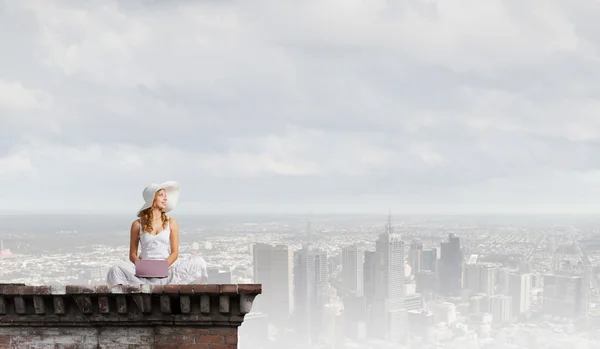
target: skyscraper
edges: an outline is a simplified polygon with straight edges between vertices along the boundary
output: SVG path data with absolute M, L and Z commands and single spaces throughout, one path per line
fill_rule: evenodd
M 512 315 L 517 316 L 530 310 L 530 305 L 531 279 L 531 274 L 525 273 L 513 272 L 515 273 L 510 273 L 508 286 L 509 288 L 509 294 L 512 299 Z
M 544 287 L 543 298 L 544 313 L 552 315 L 573 318 L 579 318 L 587 315 L 589 304 L 588 292 L 584 289 L 590 287 L 583 276 L 571 275 L 564 275 L 554 274 L 554 275 L 544 275 Z
M 294 322 L 295 326 L 302 338 L 306 338 L 310 344 L 317 341 L 321 333 L 324 307 L 328 302 L 328 291 L 329 287 L 328 280 L 328 269 L 327 256 L 326 252 L 313 248 L 310 244 L 306 244 L 299 250 L 294 253 L 294 297 L 295 301 L 294 318 Z
M 512 316 L 512 298 L 508 296 L 500 295 L 496 295 L 491 297 L 490 296 L 492 318 L 495 323 L 499 323 L 506 322 L 510 320 Z
M 421 266 L 421 270 L 423 270 L 436 271 L 438 259 L 438 250 L 437 248 L 433 248 L 429 250 L 423 250 L 422 253 Z
M 254 282 L 262 284 L 263 296 L 257 298 L 252 309 L 263 312 L 269 316 L 270 321 L 281 324 L 287 321 L 293 309 L 293 254 L 290 248 L 284 245 L 272 245 L 259 243 L 252 246 L 253 258 L 253 276 Z
M 462 287 L 462 253 L 460 247 L 460 239 L 450 232 L 448 242 L 441 242 L 441 256 L 438 269 L 439 273 L 439 279 L 440 293 L 447 296 L 456 296 L 460 295 Z
M 363 296 L 363 289 L 364 283 L 363 284 L 364 253 L 364 249 L 356 244 L 342 248 L 342 295 L 346 295 Z
M 411 274 L 415 275 L 422 270 L 423 248 L 423 243 L 417 240 L 412 240 L 409 253 L 409 261 L 411 268 Z
M 492 264 L 480 264 L 480 287 L 479 291 L 486 294 L 490 296 L 496 295 L 497 273 L 497 267 Z
M 365 251 L 364 255 L 363 274 L 363 292 L 365 299 L 367 307 L 371 307 L 375 299 L 375 292 L 376 286 L 375 281 L 377 270 L 376 251 Z
M 370 328 L 374 337 L 382 337 L 396 342 L 405 343 L 408 331 L 406 317 L 407 315 L 404 303 L 405 289 L 405 275 L 404 244 L 399 234 L 395 233 L 391 224 L 391 215 L 384 233 L 380 234 L 376 244 L 375 258 L 374 299 L 372 307 L 372 323 Z
M 472 294 L 479 293 L 481 289 L 481 266 L 478 262 L 477 264 L 476 257 L 474 262 L 469 261 L 464 267 L 464 288 L 469 289 Z

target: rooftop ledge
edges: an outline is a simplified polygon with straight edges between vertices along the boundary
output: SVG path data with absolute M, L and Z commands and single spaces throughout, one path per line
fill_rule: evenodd
M 22 284 L 0 284 L 0 327 L 59 327 L 138 326 L 172 326 L 219 327 L 236 328 L 242 324 L 244 316 L 250 312 L 254 298 L 261 293 L 262 287 L 258 284 L 203 284 L 187 285 L 93 286 L 70 285 L 61 287 L 47 286 L 29 286 Z

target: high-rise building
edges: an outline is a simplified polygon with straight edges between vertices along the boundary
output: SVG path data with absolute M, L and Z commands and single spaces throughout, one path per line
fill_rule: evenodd
M 363 278 L 363 292 L 367 308 L 371 308 L 375 299 L 375 284 L 377 268 L 376 251 L 364 251 Z
M 497 274 L 498 276 L 498 281 L 497 286 L 496 293 L 504 295 L 511 296 L 509 287 L 510 279 L 510 275 L 513 271 L 506 267 L 504 267 L 499 269 Z
M 585 289 L 590 287 L 589 283 L 586 284 L 584 277 L 573 275 L 563 275 L 553 274 L 544 276 L 543 299 L 543 306 L 544 312 L 550 315 L 571 318 L 578 318 L 587 316 L 589 304 L 588 291 Z
M 354 340 L 360 340 L 366 338 L 367 319 L 368 319 L 366 303 L 366 297 L 359 297 L 353 295 L 343 296 L 344 311 L 343 309 L 345 335 Z
M 465 269 L 464 282 L 464 288 L 470 290 L 472 294 L 479 293 L 481 288 L 481 271 L 482 269 L 480 264 L 474 263 L 467 263 L 464 268 Z
M 456 305 L 452 303 L 448 302 L 443 302 L 436 305 L 435 311 L 436 321 L 438 322 L 442 322 L 447 324 L 451 324 L 457 321 L 457 314 Z
M 342 285 L 341 283 L 342 296 L 349 295 L 362 296 L 364 284 L 363 278 L 364 272 L 363 270 L 364 266 L 364 249 L 358 245 L 354 244 L 343 248 L 342 251 Z
M 485 308 L 484 303 L 485 302 L 484 297 L 488 297 L 486 296 L 488 295 L 476 294 L 469 299 L 469 313 L 472 315 L 479 315 L 483 313 Z
M 406 311 L 419 311 L 423 310 L 423 308 L 422 295 L 417 293 L 415 294 L 405 296 L 405 300 L 404 302 Z
M 379 330 L 373 326 L 377 326 L 377 318 L 379 314 L 375 312 L 376 298 L 376 288 L 377 266 L 378 268 L 376 251 L 365 251 L 364 256 L 364 263 L 363 290 L 365 306 L 365 315 L 367 332 L 371 337 Z
M 294 317 L 295 326 L 302 338 L 306 338 L 310 344 L 316 342 L 321 334 L 322 327 L 323 313 L 325 306 L 329 301 L 328 294 L 329 289 L 327 256 L 326 252 L 316 249 L 309 244 L 306 244 L 299 250 L 294 253 L 294 298 L 295 302 Z
M 412 240 L 409 253 L 409 264 L 411 267 L 411 274 L 415 275 L 422 270 L 423 247 L 423 243 L 417 240 Z
M 293 309 L 293 252 L 288 246 L 282 245 L 272 245 L 259 243 L 252 246 L 253 258 L 253 279 L 255 283 L 262 284 L 262 292 L 263 296 L 256 299 L 253 306 L 253 310 L 260 311 L 268 315 L 269 319 L 275 323 L 282 324 L 286 323 Z
M 512 315 L 511 313 L 512 307 L 512 299 L 510 296 L 498 295 L 490 297 L 491 307 L 491 311 L 492 317 L 494 322 L 499 323 L 506 322 L 510 320 Z
M 405 275 L 404 244 L 399 234 L 395 233 L 392 226 L 390 217 L 384 233 L 380 234 L 376 244 L 375 258 L 374 298 L 370 316 L 371 323 L 369 328 L 372 332 L 372 337 L 382 337 L 395 342 L 406 343 L 408 330 L 407 328 L 406 311 L 404 303 L 405 289 Z
M 480 267 L 480 292 L 484 293 L 490 296 L 496 295 L 496 283 L 497 267 L 492 264 L 482 264 Z
M 433 248 L 431 249 L 422 251 L 421 270 L 436 271 L 438 260 L 438 254 L 439 252 L 437 248 Z
M 448 242 L 441 242 L 441 257 L 439 263 L 439 279 L 440 293 L 447 296 L 457 296 L 461 294 L 462 286 L 462 265 L 463 259 L 460 244 L 460 239 L 451 233 L 449 236 Z
M 521 314 L 529 311 L 530 307 L 531 279 L 531 274 L 525 273 L 513 272 L 515 273 L 510 273 L 508 287 L 509 285 L 509 294 L 512 299 L 512 315 L 517 316 Z
M 437 288 L 437 276 L 435 272 L 426 270 L 420 272 L 415 275 L 416 292 L 420 293 L 427 292 L 436 292 Z

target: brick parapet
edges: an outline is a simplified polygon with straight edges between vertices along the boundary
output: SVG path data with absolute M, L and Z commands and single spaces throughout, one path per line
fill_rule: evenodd
M 190 285 L 92 286 L 81 286 L 77 285 L 58 287 L 5 284 L 0 286 L 0 349 L 25 347 L 35 341 L 61 347 L 61 343 L 52 342 L 54 337 L 64 339 L 64 335 L 52 336 L 54 332 L 61 334 L 70 331 L 68 337 L 74 340 L 66 340 L 65 347 L 81 348 L 94 347 L 119 347 L 119 343 L 112 343 L 109 337 L 121 334 L 130 341 L 123 347 L 148 348 L 237 348 L 237 328 L 242 324 L 244 317 L 251 309 L 254 298 L 261 293 L 261 285 L 252 284 L 228 285 Z

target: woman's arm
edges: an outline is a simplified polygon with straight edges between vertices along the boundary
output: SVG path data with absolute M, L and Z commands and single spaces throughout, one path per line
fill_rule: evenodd
M 141 230 L 140 224 L 138 220 L 137 220 L 132 223 L 132 225 L 130 231 L 130 247 L 129 258 L 131 262 L 135 264 L 135 261 L 140 259 L 138 255 L 138 249 L 140 236 L 140 228 Z
M 178 224 L 175 218 L 170 218 L 169 224 L 170 226 L 170 254 L 167 258 L 170 267 L 178 258 L 179 251 L 178 234 Z

